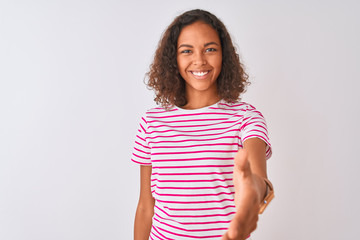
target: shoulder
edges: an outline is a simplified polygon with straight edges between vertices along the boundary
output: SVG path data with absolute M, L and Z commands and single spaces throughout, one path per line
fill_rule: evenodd
M 246 102 L 240 101 L 240 100 L 232 102 L 226 102 L 222 100 L 222 101 L 219 102 L 217 107 L 220 109 L 227 111 L 239 112 L 243 112 L 244 113 L 248 111 L 253 111 L 257 109 L 252 105 Z
M 145 119 L 148 118 L 165 117 L 172 115 L 177 112 L 178 112 L 179 109 L 175 107 L 168 109 L 166 109 L 162 107 L 153 107 L 148 109 L 143 116 Z

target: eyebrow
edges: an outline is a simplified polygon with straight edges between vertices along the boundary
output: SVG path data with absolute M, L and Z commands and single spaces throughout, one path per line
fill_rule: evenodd
M 206 47 L 213 44 L 219 46 L 219 44 L 215 42 L 211 42 L 204 44 L 204 47 Z M 182 47 L 186 47 L 193 48 L 193 46 L 188 44 L 181 44 L 178 48 L 178 49 Z

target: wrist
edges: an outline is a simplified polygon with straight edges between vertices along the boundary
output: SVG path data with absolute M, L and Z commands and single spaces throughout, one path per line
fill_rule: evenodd
M 264 177 L 262 177 L 256 174 L 254 174 L 256 177 L 257 188 L 258 198 L 259 203 L 261 203 L 266 196 L 267 194 L 267 185 L 265 181 L 264 182 Z
M 265 195 L 260 203 L 260 208 L 259 212 L 261 215 L 270 202 L 274 197 L 274 191 L 272 183 L 266 178 L 263 178 L 263 180 L 266 186 L 265 187 Z

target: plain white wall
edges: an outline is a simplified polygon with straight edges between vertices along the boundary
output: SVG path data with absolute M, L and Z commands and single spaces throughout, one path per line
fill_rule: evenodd
M 0 240 L 66 240 L 131 239 L 133 222 L 139 187 L 138 166 L 130 162 L 132 144 L 140 115 L 148 108 L 153 106 L 152 93 L 146 89 L 143 80 L 161 34 L 174 17 L 186 10 L 197 8 L 209 10 L 223 20 L 232 35 L 253 82 L 243 99 L 261 110 L 268 121 L 274 153 L 268 164 L 268 171 L 276 189 L 276 198 L 261 218 L 253 238 L 259 240 L 354 239 L 360 234 L 357 216 L 360 212 L 358 171 L 359 167 L 358 144 L 360 113 L 358 88 L 360 77 L 360 22 L 358 1 L 221 1 L 117 1 L 113 0 L 91 1 L 1 1 L 0 6 Z

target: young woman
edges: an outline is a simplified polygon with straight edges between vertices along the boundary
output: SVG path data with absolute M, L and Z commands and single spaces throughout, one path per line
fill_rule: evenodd
M 224 24 L 215 15 L 203 10 L 191 10 L 177 17 L 165 32 L 160 42 L 148 75 L 148 86 L 155 90 L 156 96 L 155 100 L 161 107 L 150 109 L 141 119 L 131 161 L 140 164 L 141 184 L 139 201 L 135 218 L 134 236 L 136 240 L 159 239 L 247 239 L 256 226 L 261 201 L 272 199 L 272 184 L 267 180 L 266 161 L 271 155 L 271 147 L 268 139 L 266 123 L 261 113 L 252 106 L 239 100 L 240 94 L 244 92 L 248 77 L 244 70 Z

